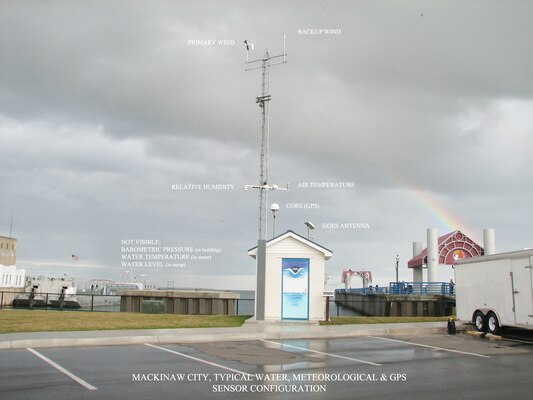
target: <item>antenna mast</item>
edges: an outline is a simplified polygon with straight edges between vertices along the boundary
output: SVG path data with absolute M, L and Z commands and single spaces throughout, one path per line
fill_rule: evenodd
M 245 65 L 251 67 L 245 67 L 245 71 L 248 71 L 261 68 L 262 72 L 262 88 L 261 95 L 256 98 L 256 102 L 261 109 L 261 135 L 260 158 L 260 172 L 259 185 L 246 185 L 245 190 L 252 188 L 259 189 L 260 202 L 259 211 L 259 240 L 266 240 L 267 234 L 267 190 L 288 190 L 288 184 L 286 188 L 280 188 L 277 184 L 268 185 L 268 166 L 269 144 L 269 104 L 271 97 L 269 90 L 269 72 L 270 66 L 288 63 L 286 62 L 286 36 L 284 33 L 283 38 L 283 53 L 275 56 L 270 56 L 267 49 L 262 59 L 248 61 L 248 52 L 253 49 L 253 44 L 249 43 L 245 40 L 247 55 Z M 271 60 L 282 57 L 282 61 L 271 63 Z M 260 61 L 261 65 L 257 65 Z
M 260 158 L 260 176 L 258 185 L 245 185 L 244 189 L 247 190 L 250 188 L 259 189 L 259 237 L 257 249 L 257 280 L 255 306 L 255 316 L 256 320 L 265 320 L 265 314 L 266 270 L 266 248 L 267 226 L 267 190 L 289 190 L 289 185 L 285 188 L 280 188 L 277 184 L 268 185 L 268 178 L 269 133 L 269 104 L 271 97 L 269 90 L 269 71 L 271 66 L 286 63 L 286 54 L 285 47 L 286 37 L 284 33 L 283 38 L 283 53 L 271 57 L 267 49 L 262 59 L 249 61 L 249 51 L 253 49 L 253 45 L 246 40 L 244 42 L 247 50 L 245 66 L 246 71 L 262 68 L 262 88 L 261 95 L 256 98 L 256 102 L 261 109 L 261 135 Z M 272 63 L 271 59 L 282 58 L 282 60 Z

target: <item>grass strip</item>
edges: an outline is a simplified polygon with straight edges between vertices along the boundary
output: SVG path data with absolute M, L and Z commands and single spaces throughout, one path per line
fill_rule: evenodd
M 358 324 L 371 324 L 394 323 L 404 323 L 427 322 L 441 322 L 448 321 L 449 317 L 377 317 L 355 316 L 350 317 L 332 317 L 330 322 L 321 322 L 321 325 L 335 325 Z
M 0 310 L 0 333 L 40 332 L 57 331 L 119 330 L 134 329 L 163 329 L 186 328 L 231 327 L 240 327 L 249 316 L 201 315 L 152 314 L 116 312 L 96 312 L 39 310 Z

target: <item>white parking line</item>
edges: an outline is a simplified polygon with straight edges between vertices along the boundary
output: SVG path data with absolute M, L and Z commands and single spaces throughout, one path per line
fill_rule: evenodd
M 339 358 L 366 364 L 377 366 L 381 366 L 381 364 L 376 363 L 359 359 L 352 358 L 344 356 L 333 354 L 323 352 L 306 348 L 296 346 L 283 343 L 276 342 L 262 339 L 260 339 L 261 341 L 274 344 L 281 346 L 289 347 L 319 354 L 326 355 L 332 357 Z
M 145 343 L 146 346 L 148 346 L 161 350 L 178 355 L 197 361 L 206 364 L 227 370 L 233 372 L 244 375 L 248 375 L 251 376 L 253 375 L 242 371 L 241 371 L 219 364 L 204 360 L 182 353 L 165 348 L 154 345 L 153 344 Z
M 84 387 L 89 390 L 97 390 L 97 388 L 83 380 L 50 359 L 31 348 L 27 348 L 27 350 L 43 360 L 53 367 L 55 368 L 75 381 Z
M 368 336 L 371 338 L 378 339 L 406 344 L 416 346 L 428 348 L 433 349 L 450 352 L 462 354 L 475 356 L 485 358 L 490 358 L 490 356 L 483 355 L 474 353 L 460 351 L 458 350 L 449 349 L 433 346 L 409 342 L 394 339 L 372 336 Z

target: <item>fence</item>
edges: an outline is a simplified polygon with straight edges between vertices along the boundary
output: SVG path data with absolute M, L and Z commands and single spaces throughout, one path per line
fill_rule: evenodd
M 60 294 L 54 293 L 40 293 L 35 295 L 34 301 L 30 307 L 29 293 L 10 291 L 0 291 L 0 309 L 23 309 L 52 310 L 93 311 L 120 312 L 120 296 L 114 295 L 87 294 L 67 295 L 62 301 L 65 303 L 61 303 Z M 235 315 L 254 315 L 255 298 L 242 298 L 236 300 L 235 311 Z M 359 315 L 358 313 L 347 307 L 337 304 L 333 298 L 329 298 L 330 316 L 350 316 Z M 13 300 L 17 300 L 18 296 L 20 301 L 18 305 L 13 305 Z
M 114 295 L 88 294 L 78 294 L 74 295 L 54 293 L 29 293 L 17 291 L 0 291 L 0 309 L 5 308 L 26 309 L 55 310 L 59 309 L 64 310 L 91 311 L 120 311 L 120 296 Z

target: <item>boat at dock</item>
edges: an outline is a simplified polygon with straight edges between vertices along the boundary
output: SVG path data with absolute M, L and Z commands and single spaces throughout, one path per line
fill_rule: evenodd
M 76 294 L 76 284 L 73 279 L 65 278 L 51 278 L 40 276 L 36 278 L 27 277 L 24 293 L 18 295 L 12 302 L 12 307 L 30 307 L 28 308 L 39 307 L 66 308 L 76 309 L 80 308 Z

